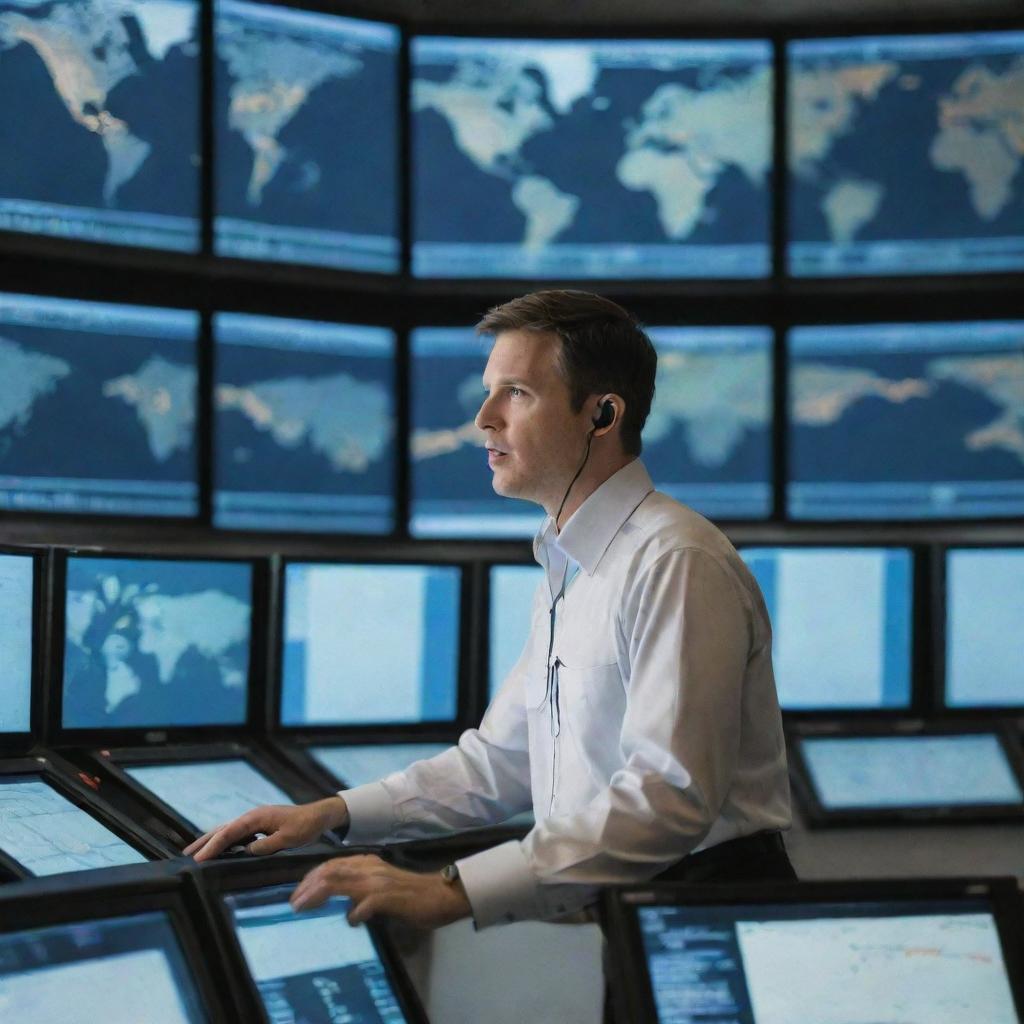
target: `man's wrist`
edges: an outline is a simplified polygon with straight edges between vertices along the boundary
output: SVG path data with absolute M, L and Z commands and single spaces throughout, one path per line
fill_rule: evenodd
M 326 827 L 331 830 L 346 828 L 349 823 L 349 811 L 346 803 L 340 795 L 335 795 L 321 801 L 325 815 Z

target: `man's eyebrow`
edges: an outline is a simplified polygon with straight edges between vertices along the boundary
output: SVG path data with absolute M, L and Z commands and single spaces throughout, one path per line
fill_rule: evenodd
M 494 383 L 493 387 L 500 387 L 515 386 L 523 388 L 532 389 L 532 385 L 521 378 L 509 377 L 505 378 L 501 378 Z M 482 383 L 484 390 L 489 390 L 488 382 L 484 379 Z

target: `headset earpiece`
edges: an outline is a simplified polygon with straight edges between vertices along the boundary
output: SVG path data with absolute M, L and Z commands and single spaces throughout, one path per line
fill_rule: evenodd
M 615 415 L 615 407 L 613 402 L 609 400 L 605 400 L 601 406 L 601 410 L 597 418 L 593 422 L 594 429 L 600 429 L 609 426 L 614 421 Z

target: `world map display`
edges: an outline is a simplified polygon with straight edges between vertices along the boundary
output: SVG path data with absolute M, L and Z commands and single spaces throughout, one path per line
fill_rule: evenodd
M 799 276 L 872 275 L 1009 271 L 1024 268 L 1024 32 L 959 35 L 803 40 L 788 44 L 789 92 L 790 271 Z
M 214 513 L 216 525 L 239 528 L 388 533 L 394 528 L 394 410 L 394 332 L 382 328 L 216 313 L 213 324 L 217 348 L 217 381 L 215 387 L 216 440 Z
M 0 456 L 0 507 L 12 510 L 38 509 L 68 513 L 191 516 L 199 510 L 195 440 L 198 315 L 192 312 L 53 299 L 21 295 L 0 295 Z
M 30 728 L 31 688 L 32 683 L 34 564 L 32 556 L 0 554 L 0 655 L 0 663 L 4 668 L 0 681 L 0 733 L 28 732 Z
M 251 620 L 251 567 L 245 563 L 71 557 L 67 561 L 63 703 L 63 727 L 78 728 L 241 724 L 246 718 Z
M 412 41 L 413 273 L 425 277 L 704 277 L 747 278 L 767 276 L 770 271 L 769 218 L 772 148 L 772 53 L 768 42 L 601 41 L 429 38 Z
M 215 9 L 216 251 L 222 255 L 389 272 L 399 269 L 398 218 L 398 29 L 394 26 L 240 0 L 217 0 Z
M 794 518 L 817 519 L 1006 517 L 1024 514 L 1024 322 L 992 321 L 980 323 L 880 324 L 792 329 L 789 342 L 790 429 L 788 507 Z
M 0 152 L 18 154 L 18 158 L 0 160 L 0 229 L 46 234 L 90 241 L 185 251 L 199 249 L 200 157 L 198 3 L 191 0 L 0 0 L 0 95 L 18 98 L 0 111 Z

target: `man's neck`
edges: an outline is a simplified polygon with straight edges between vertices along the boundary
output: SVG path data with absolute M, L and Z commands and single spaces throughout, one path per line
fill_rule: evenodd
M 617 458 L 599 465 L 588 466 L 573 485 L 562 510 L 555 524 L 556 532 L 560 532 L 571 517 L 600 486 L 624 467 L 635 460 L 637 456 L 624 454 Z M 548 514 L 554 517 L 558 511 L 549 509 Z

